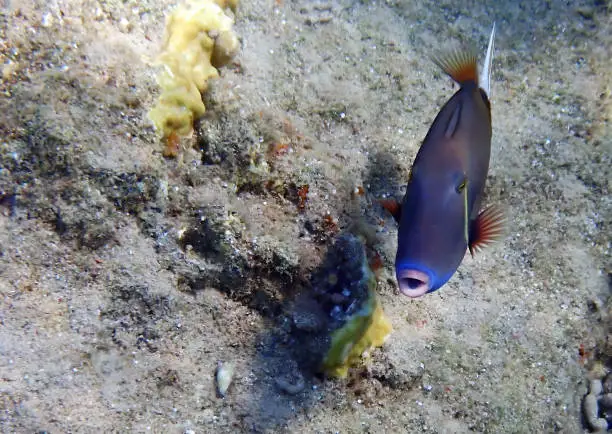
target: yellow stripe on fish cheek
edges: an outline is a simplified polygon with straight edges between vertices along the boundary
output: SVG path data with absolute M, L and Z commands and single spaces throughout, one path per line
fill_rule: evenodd
M 467 185 L 467 178 L 465 181 L 465 185 L 463 189 L 464 203 L 464 223 L 465 221 L 464 229 L 464 233 L 466 244 L 469 244 L 469 229 L 468 208 L 468 198 L 467 194 L 468 190 Z

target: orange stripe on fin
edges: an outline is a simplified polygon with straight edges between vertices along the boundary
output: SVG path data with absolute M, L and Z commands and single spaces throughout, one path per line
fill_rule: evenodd
M 433 60 L 439 67 L 455 81 L 460 84 L 471 82 L 478 84 L 478 71 L 476 55 L 470 51 L 456 51 L 443 55 L 434 57 Z
M 504 212 L 501 207 L 493 205 L 483 210 L 472 224 L 472 228 L 470 236 L 469 251 L 473 257 L 475 252 L 479 251 L 484 247 L 498 241 L 505 235 L 506 229 L 506 217 Z

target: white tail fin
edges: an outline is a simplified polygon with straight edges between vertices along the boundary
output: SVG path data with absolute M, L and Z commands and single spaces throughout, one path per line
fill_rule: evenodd
M 495 28 L 495 23 L 493 23 L 493 26 L 489 40 L 486 56 L 480 76 L 479 80 L 480 86 L 486 93 L 490 100 L 491 97 L 491 91 L 490 87 L 491 81 L 491 73 L 493 57 L 494 46 Z

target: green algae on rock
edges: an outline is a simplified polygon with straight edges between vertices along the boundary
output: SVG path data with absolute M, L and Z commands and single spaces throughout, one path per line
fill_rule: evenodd
M 318 369 L 329 376 L 342 378 L 346 376 L 350 368 L 358 366 L 362 361 L 363 356 L 370 350 L 381 346 L 392 330 L 391 325 L 384 313 L 376 294 L 376 278 L 369 265 L 364 244 L 357 236 L 345 233 L 340 235 L 328 252 L 322 266 L 314 275 L 312 281 L 314 295 L 311 300 L 299 300 L 296 304 L 297 313 L 293 317 L 295 326 L 309 335 L 304 338 L 318 343 L 321 333 L 325 335 L 325 345 L 320 353 L 321 357 L 318 361 Z M 311 326 L 313 316 L 321 319 L 315 328 Z M 310 333 L 317 329 L 321 329 L 318 334 Z M 327 320 L 324 328 L 323 319 Z
M 346 377 L 349 368 L 359 364 L 364 354 L 372 348 L 380 347 L 392 330 L 391 325 L 385 315 L 373 289 L 370 289 L 368 298 L 364 306 L 348 320 L 346 325 L 333 333 L 331 346 L 323 362 L 323 371 L 329 375 L 339 377 Z M 375 288 L 375 280 L 371 279 L 374 283 Z

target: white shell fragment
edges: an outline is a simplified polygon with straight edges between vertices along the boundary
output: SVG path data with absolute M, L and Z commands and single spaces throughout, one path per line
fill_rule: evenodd
M 217 368 L 216 372 L 216 376 L 217 392 L 219 397 L 224 398 L 231 383 L 234 375 L 235 365 L 230 362 L 219 362 Z

